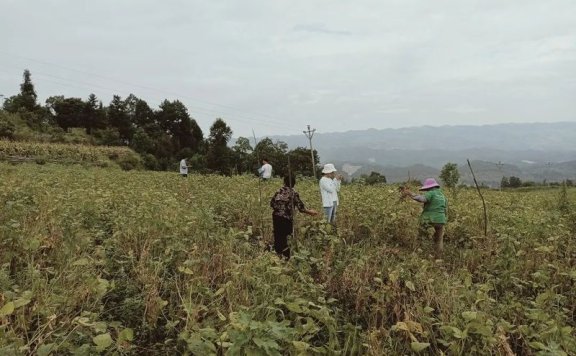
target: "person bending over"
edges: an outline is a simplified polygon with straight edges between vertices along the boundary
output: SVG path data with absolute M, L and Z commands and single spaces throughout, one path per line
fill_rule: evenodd
M 423 192 L 423 194 L 413 194 L 406 186 L 402 190 L 402 195 L 411 197 L 414 200 L 424 204 L 420 219 L 421 230 L 425 233 L 428 228 L 433 227 L 434 229 L 434 239 L 436 246 L 436 253 L 441 254 L 443 250 L 443 243 L 444 227 L 447 221 L 447 200 L 440 187 L 440 186 L 434 178 L 427 178 L 424 183 L 424 184 L 419 190 Z

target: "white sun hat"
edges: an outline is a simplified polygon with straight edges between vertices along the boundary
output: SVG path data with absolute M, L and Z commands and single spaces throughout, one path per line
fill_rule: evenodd
M 324 165 L 322 172 L 324 174 L 335 172 L 337 171 L 334 165 L 335 164 L 329 163 Z

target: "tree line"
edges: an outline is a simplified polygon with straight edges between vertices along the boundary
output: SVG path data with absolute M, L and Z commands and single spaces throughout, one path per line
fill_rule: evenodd
M 107 106 L 92 93 L 85 99 L 60 95 L 49 97 L 42 106 L 39 102 L 29 69 L 25 70 L 19 93 L 6 99 L 0 113 L 0 137 L 15 140 L 25 140 L 78 143 L 114 146 L 128 146 L 141 155 L 144 168 L 154 170 L 176 170 L 179 159 L 186 158 L 191 169 L 204 173 L 235 174 L 254 173 L 264 157 L 272 163 L 275 175 L 285 175 L 289 169 L 294 173 L 313 177 L 309 149 L 302 147 L 289 150 L 286 143 L 265 138 L 256 143 L 245 137 L 239 137 L 233 146 L 229 145 L 233 132 L 231 128 L 222 118 L 216 118 L 211 126 L 207 138 L 182 101 L 176 100 L 163 100 L 157 109 L 151 108 L 146 101 L 132 94 L 124 98 L 114 95 Z M 314 151 L 315 161 L 319 162 L 318 153 Z
M 513 176 L 507 177 L 505 176 L 501 178 L 500 188 L 509 188 L 532 187 L 558 186 L 564 185 L 570 187 L 574 186 L 574 182 L 570 179 L 566 179 L 561 182 L 548 182 L 545 180 L 542 182 L 526 181 L 522 181 L 519 177 Z

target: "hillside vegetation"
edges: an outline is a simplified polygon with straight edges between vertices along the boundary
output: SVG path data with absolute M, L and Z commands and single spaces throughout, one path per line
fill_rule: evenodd
M 55 143 L 128 147 L 142 156 L 137 165 L 150 170 L 173 170 L 177 168 L 181 159 L 186 159 L 189 167 L 197 172 L 231 175 L 235 174 L 254 173 L 261 164 L 261 159 L 266 158 L 272 163 L 276 174 L 283 175 L 288 172 L 288 155 L 291 162 L 291 171 L 313 177 L 314 169 L 310 163 L 310 151 L 303 147 L 295 147 L 289 150 L 287 144 L 266 138 L 253 142 L 244 136 L 234 140 L 234 145 L 230 142 L 233 132 L 231 127 L 221 118 L 215 118 L 206 135 L 183 103 L 178 100 L 163 100 L 157 109 L 150 107 L 146 101 L 132 94 L 124 98 L 114 94 L 108 105 L 91 93 L 86 99 L 56 95 L 48 97 L 43 104 L 39 102 L 30 71 L 25 70 L 19 93 L 7 98 L 0 109 L 0 139 L 20 142 Z M 121 165 L 126 169 L 136 165 L 133 159 Z M 313 152 L 316 162 L 320 162 L 317 152 Z
M 128 147 L 93 146 L 89 145 L 33 142 L 16 142 L 5 140 L 0 140 L 0 161 L 23 162 L 33 161 L 39 164 L 51 163 L 92 165 L 101 167 L 118 166 L 126 170 L 142 168 L 142 164 L 140 156 Z
M 481 205 L 472 190 L 464 190 L 451 199 L 444 260 L 431 258 L 431 241 L 417 237 L 418 204 L 399 200 L 395 186 L 343 186 L 337 230 L 317 219 L 298 215 L 292 258 L 288 263 L 265 249 L 272 237 L 268 199 L 281 183 L 277 180 L 261 185 L 252 177 L 191 176 L 186 180 L 176 174 L 70 166 L 25 164 L 13 166 L 0 162 L 0 354 L 93 354 L 97 353 L 226 355 L 385 354 L 501 354 L 575 354 L 576 266 L 574 191 L 485 192 L 490 214 L 489 237 L 483 237 Z M 320 198 L 315 181 L 301 181 L 297 187 L 309 207 L 320 208 Z M 259 186 L 264 200 L 259 202 Z

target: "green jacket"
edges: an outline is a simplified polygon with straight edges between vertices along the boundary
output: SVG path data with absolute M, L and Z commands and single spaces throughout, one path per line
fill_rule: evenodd
M 446 215 L 447 201 L 441 189 L 433 189 L 422 194 L 426 199 L 420 219 L 422 223 L 436 223 L 445 224 L 447 221 Z

